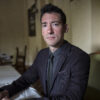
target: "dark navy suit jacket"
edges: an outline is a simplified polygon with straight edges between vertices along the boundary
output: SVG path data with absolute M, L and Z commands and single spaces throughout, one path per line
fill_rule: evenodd
M 45 95 L 48 99 L 48 97 L 52 100 L 82 100 L 85 92 L 86 90 L 88 79 L 89 72 L 90 60 L 89 55 L 87 54 L 83 51 L 77 47 L 74 46 L 67 42 L 64 45 L 64 47 L 60 55 L 60 58 L 58 63 L 56 67 L 56 70 L 54 74 L 51 91 L 49 95 L 47 93 L 47 87 L 46 76 L 47 62 L 49 54 L 49 49 L 47 48 L 40 51 L 37 56 L 33 64 L 18 80 L 14 81 L 11 85 L 3 87 L 3 89 L 7 89 L 9 91 L 9 95 L 12 96 L 18 92 L 26 88 L 36 81 L 36 80 L 40 78 L 41 83 L 43 88 L 44 93 L 44 97 Z

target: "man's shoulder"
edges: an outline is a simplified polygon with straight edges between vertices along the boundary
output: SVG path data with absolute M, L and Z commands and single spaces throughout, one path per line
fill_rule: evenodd
M 48 55 L 48 53 L 49 49 L 47 48 L 43 49 L 41 49 L 37 54 L 36 58 L 35 59 L 39 61 L 40 60 L 41 61 L 42 59 L 43 61 L 45 57 L 46 58 Z
M 81 57 L 89 58 L 89 54 L 85 51 L 79 47 L 75 45 L 74 45 L 67 41 L 66 44 L 65 49 L 64 50 L 68 53 L 66 54 L 70 57 L 80 58 Z
M 45 49 L 41 49 L 38 53 L 39 56 L 46 55 L 48 54 L 49 50 L 49 48 L 43 48 Z
M 49 48 L 44 48 L 40 50 L 39 53 L 44 53 L 49 51 Z
M 77 55 L 87 55 L 88 57 L 88 53 L 79 47 L 75 45 L 74 45 L 67 41 L 66 44 L 65 49 L 66 53 L 67 51 L 70 56 L 70 54 Z
M 88 53 L 82 49 L 74 45 L 72 45 L 71 48 L 72 55 L 76 57 L 80 57 L 83 58 L 81 57 L 86 58 L 90 58 Z

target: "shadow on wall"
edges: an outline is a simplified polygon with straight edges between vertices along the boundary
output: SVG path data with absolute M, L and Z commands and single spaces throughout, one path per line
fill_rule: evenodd
M 85 100 L 100 100 L 100 52 L 97 52 L 90 54 L 91 61 L 90 68 L 89 78 L 87 90 L 85 97 Z

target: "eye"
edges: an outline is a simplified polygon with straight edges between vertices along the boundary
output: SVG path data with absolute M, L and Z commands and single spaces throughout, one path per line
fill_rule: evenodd
M 42 24 L 42 27 L 46 27 L 47 25 L 46 24 Z
M 54 22 L 53 25 L 54 26 L 59 26 L 59 23 L 58 22 Z

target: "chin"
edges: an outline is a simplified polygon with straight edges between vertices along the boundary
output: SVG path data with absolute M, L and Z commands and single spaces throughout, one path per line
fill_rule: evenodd
M 52 43 L 53 44 L 48 44 L 48 46 L 55 47 L 56 47 L 56 44 Z
M 55 45 L 56 43 L 52 41 L 53 42 L 49 41 L 46 43 L 49 45 Z

